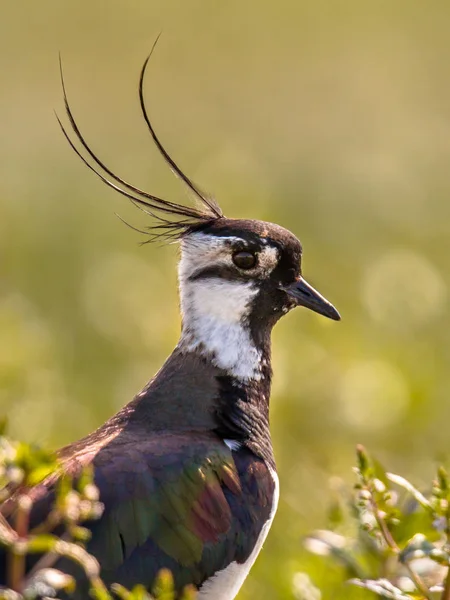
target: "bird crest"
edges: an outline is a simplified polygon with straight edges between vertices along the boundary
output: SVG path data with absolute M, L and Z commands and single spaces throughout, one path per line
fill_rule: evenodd
M 64 135 L 73 150 L 87 167 L 105 184 L 129 199 L 133 205 L 151 217 L 156 222 L 142 230 L 128 224 L 118 215 L 121 220 L 133 229 L 146 235 L 147 239 L 142 243 L 148 243 L 158 240 L 168 241 L 177 240 L 189 233 L 224 217 L 223 213 L 218 203 L 187 176 L 169 154 L 158 137 L 150 119 L 145 102 L 144 91 L 145 76 L 150 59 L 160 36 L 154 42 L 150 53 L 143 64 L 140 74 L 138 91 L 141 111 L 151 136 L 158 150 L 172 171 L 185 185 L 196 200 L 196 206 L 188 206 L 163 199 L 137 187 L 116 174 L 101 160 L 88 144 L 77 123 L 69 103 L 63 72 L 61 57 L 60 58 L 60 75 L 66 114 L 68 118 L 72 132 L 68 131 L 56 113 L 56 117 Z

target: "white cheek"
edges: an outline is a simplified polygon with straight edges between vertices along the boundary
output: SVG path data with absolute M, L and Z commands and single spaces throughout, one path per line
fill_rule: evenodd
M 219 266 L 232 266 L 231 255 L 229 249 L 229 244 L 233 241 L 239 240 L 233 237 L 223 238 L 200 233 L 196 233 L 183 240 L 181 246 L 182 253 L 179 265 L 179 272 L 180 284 L 182 284 L 196 273 L 212 265 Z
M 259 256 L 259 265 L 261 274 L 265 276 L 269 276 L 278 263 L 279 257 L 279 253 L 278 249 L 272 246 L 267 245 L 263 249 Z
M 196 279 L 195 275 L 212 266 L 234 268 L 229 244 L 239 241 L 239 238 L 229 237 L 225 238 L 196 233 L 182 241 L 182 252 L 179 268 L 180 296 L 183 325 L 180 347 L 188 351 L 197 350 L 208 356 L 215 365 L 242 380 L 261 379 L 261 352 L 255 346 L 249 330 L 248 319 L 254 299 L 258 292 L 258 278 L 268 277 L 278 262 L 279 254 L 277 249 L 269 245 L 264 246 L 259 255 L 258 266 L 254 273 L 255 281 L 233 281 L 217 277 Z
M 227 324 L 239 323 L 248 312 L 250 303 L 257 292 L 252 283 L 236 282 L 214 278 L 192 282 L 187 284 L 187 292 L 191 305 L 195 307 L 195 312 L 198 317 L 217 319 Z

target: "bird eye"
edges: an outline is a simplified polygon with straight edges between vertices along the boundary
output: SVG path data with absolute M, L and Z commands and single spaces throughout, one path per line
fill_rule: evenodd
M 234 264 L 239 268 L 245 270 L 251 269 L 256 266 L 257 261 L 257 257 L 254 253 L 246 251 L 238 251 L 233 254 L 232 259 Z

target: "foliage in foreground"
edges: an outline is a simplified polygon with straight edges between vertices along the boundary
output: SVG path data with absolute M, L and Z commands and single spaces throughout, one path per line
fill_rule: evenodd
M 370 457 L 362 446 L 357 446 L 356 482 L 353 493 L 343 490 L 339 491 L 330 511 L 331 529 L 313 532 L 305 541 L 306 548 L 315 554 L 327 556 L 329 560 L 340 563 L 345 569 L 349 583 L 374 592 L 380 597 L 396 600 L 450 600 L 450 475 L 440 466 L 428 492 L 423 493 L 407 480 L 401 476 L 386 472 L 378 462 Z
M 307 550 L 340 564 L 344 567 L 349 583 L 391 600 L 450 600 L 450 478 L 443 466 L 439 468 L 428 492 L 424 494 L 405 478 L 388 472 L 362 448 L 357 447 L 356 483 L 353 492 L 341 489 L 333 501 L 330 512 L 331 529 L 316 531 L 305 540 Z M 91 470 L 87 468 L 79 480 L 73 481 L 67 477 L 60 478 L 56 491 L 55 502 L 45 521 L 31 529 L 29 519 L 31 500 L 27 491 L 59 467 L 54 454 L 28 444 L 11 442 L 0 429 L 0 544 L 7 552 L 7 587 L 0 588 L 0 600 L 31 600 L 42 597 L 57 598 L 60 591 L 70 595 L 76 584 L 73 578 L 53 567 L 58 556 L 65 556 L 82 567 L 91 585 L 90 595 L 95 600 L 175 600 L 173 579 L 169 571 L 161 571 L 151 595 L 140 585 L 129 591 L 116 583 L 109 590 L 100 577 L 100 567 L 97 560 L 85 550 L 90 531 L 82 525 L 87 521 L 101 517 L 103 509 Z M 27 554 L 38 554 L 39 558 L 30 573 L 24 570 Z M 187 588 L 179 600 L 193 600 L 196 592 Z M 313 588 L 306 593 L 309 598 L 314 592 L 321 593 Z
M 29 517 L 32 505 L 28 490 L 58 468 L 58 464 L 54 454 L 28 444 L 11 442 L 5 435 L 3 426 L 0 432 L 0 544 L 7 551 L 7 587 L 0 588 L 0 600 L 30 600 L 43 597 L 56 598 L 61 591 L 69 595 L 75 589 L 76 583 L 72 577 L 54 568 L 54 562 L 62 555 L 81 566 L 90 582 L 90 595 L 95 600 L 174 600 L 175 596 L 172 574 L 165 570 L 161 571 L 153 589 L 152 596 L 141 585 L 130 591 L 116 583 L 109 590 L 100 577 L 100 566 L 96 559 L 87 552 L 85 545 L 91 532 L 82 524 L 87 520 L 99 518 L 103 510 L 98 491 L 94 483 L 92 470 L 87 468 L 77 482 L 63 476 L 58 482 L 54 504 L 45 521 L 34 528 L 30 528 Z M 28 554 L 38 554 L 39 558 L 31 572 L 25 573 L 25 562 Z M 195 592 L 188 587 L 179 600 L 194 600 Z

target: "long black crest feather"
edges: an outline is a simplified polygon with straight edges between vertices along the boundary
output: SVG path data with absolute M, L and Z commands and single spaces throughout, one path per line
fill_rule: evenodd
M 148 115 L 145 103 L 143 87 L 147 66 L 161 34 L 159 34 L 154 43 L 149 55 L 145 61 L 141 70 L 139 85 L 139 96 L 142 113 L 154 142 L 161 154 L 169 165 L 171 169 L 188 187 L 203 204 L 218 218 L 223 217 L 222 211 L 214 199 L 210 198 L 199 189 L 197 185 L 193 183 L 191 179 L 187 177 L 169 155 L 161 143 L 155 132 Z
M 199 187 L 188 177 L 181 170 L 165 149 L 157 136 L 149 118 L 144 99 L 143 86 L 147 65 L 159 38 L 158 36 L 149 55 L 145 61 L 141 71 L 139 83 L 139 97 L 142 113 L 153 140 L 159 151 L 172 170 L 196 197 L 199 202 L 199 207 L 187 206 L 166 200 L 142 190 L 115 174 L 93 151 L 87 143 L 76 122 L 68 101 L 62 66 L 62 61 L 60 56 L 60 76 L 66 113 L 75 138 L 81 146 L 81 151 L 72 139 L 57 114 L 56 117 L 60 127 L 70 146 L 86 166 L 99 177 L 101 181 L 127 198 L 138 208 L 151 217 L 156 223 L 147 227 L 145 231 L 131 226 L 135 230 L 148 235 L 147 243 L 159 239 L 168 240 L 180 238 L 191 230 L 209 222 L 222 218 L 223 214 L 217 203 L 201 191 Z M 83 153 L 83 149 L 93 162 L 93 165 Z

